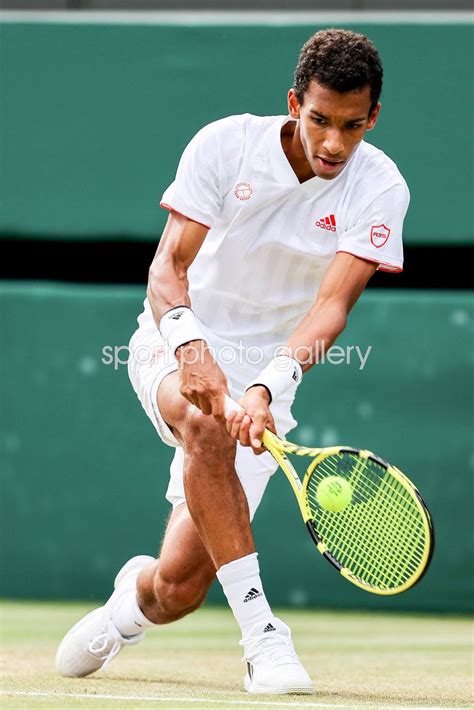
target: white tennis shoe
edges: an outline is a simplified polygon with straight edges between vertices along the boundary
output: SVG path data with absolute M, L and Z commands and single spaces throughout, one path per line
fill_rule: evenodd
M 104 670 L 124 645 L 134 645 L 140 642 L 144 637 L 144 632 L 128 637 L 122 636 L 112 621 L 112 611 L 115 603 L 126 592 L 135 587 L 138 575 L 143 568 L 154 561 L 153 557 L 143 555 L 134 557 L 127 562 L 118 573 L 114 582 L 114 592 L 104 606 L 98 608 L 89 613 L 73 626 L 63 639 L 58 649 L 55 661 L 56 669 L 61 675 L 69 677 L 84 677 L 102 668 Z
M 297 655 L 293 646 L 289 627 L 277 618 L 273 618 L 270 622 L 254 626 L 250 634 L 239 643 L 244 647 L 243 661 L 247 662 L 247 673 L 244 679 L 245 690 L 251 693 L 284 694 L 289 693 L 303 693 L 307 694 L 313 692 L 313 684 Z

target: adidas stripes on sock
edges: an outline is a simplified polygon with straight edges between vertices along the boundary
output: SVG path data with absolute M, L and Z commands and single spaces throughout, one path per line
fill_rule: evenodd
M 217 575 L 232 611 L 241 629 L 243 638 L 247 637 L 253 626 L 260 622 L 270 622 L 274 617 L 264 593 L 259 570 L 259 564 L 257 558 L 257 553 L 253 553 L 224 565 L 217 570 Z

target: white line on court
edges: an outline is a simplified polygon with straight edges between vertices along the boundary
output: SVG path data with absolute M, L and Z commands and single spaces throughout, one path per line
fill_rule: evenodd
M 288 708 L 316 708 L 320 710 L 324 708 L 338 708 L 344 710 L 382 710 L 465 710 L 465 708 L 450 706 L 423 706 L 413 705 L 409 706 L 395 705 L 382 705 L 376 704 L 372 705 L 346 704 L 327 703 L 270 701 L 217 699 L 203 698 L 152 696 L 134 696 L 103 694 L 71 693 L 62 693 L 58 692 L 50 693 L 38 691 L 12 691 L 0 690 L 0 695 L 9 696 L 54 698 L 65 698 L 98 699 L 137 702 L 158 702 L 205 703 L 209 704 L 243 706 L 268 706 Z
M 161 25 L 180 25 L 191 26 L 214 25 L 260 25 L 264 26 L 313 25 L 322 25 L 330 23 L 375 24 L 473 24 L 473 14 L 468 11 L 326 11 L 319 12 L 311 11 L 231 11 L 223 10 L 201 11 L 81 11 L 0 11 L 0 21 L 15 23 L 92 24 Z

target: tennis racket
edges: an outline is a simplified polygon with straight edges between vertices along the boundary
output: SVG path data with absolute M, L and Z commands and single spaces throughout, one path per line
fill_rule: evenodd
M 319 552 L 349 581 L 360 588 L 377 595 L 394 595 L 406 591 L 419 581 L 428 568 L 434 548 L 434 529 L 429 511 L 420 493 L 411 481 L 399 470 L 370 451 L 344 446 L 335 446 L 324 448 L 310 448 L 296 445 L 280 438 L 266 429 L 263 435 L 263 443 L 284 472 L 296 497 L 306 527 Z M 302 481 L 286 454 L 309 458 L 309 464 Z M 225 402 L 225 415 L 242 408 L 227 396 Z

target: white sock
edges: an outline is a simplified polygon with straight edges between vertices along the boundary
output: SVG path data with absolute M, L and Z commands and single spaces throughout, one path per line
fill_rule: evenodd
M 136 592 L 136 588 L 122 594 L 114 605 L 112 612 L 112 620 L 119 632 L 126 637 L 136 635 L 155 625 L 145 617 L 138 604 Z
M 253 626 L 259 622 L 263 624 L 275 618 L 273 614 L 264 593 L 259 570 L 259 565 L 256 552 L 244 557 L 221 566 L 217 572 L 217 576 L 223 588 L 226 598 L 241 629 L 243 638 L 247 637 Z

